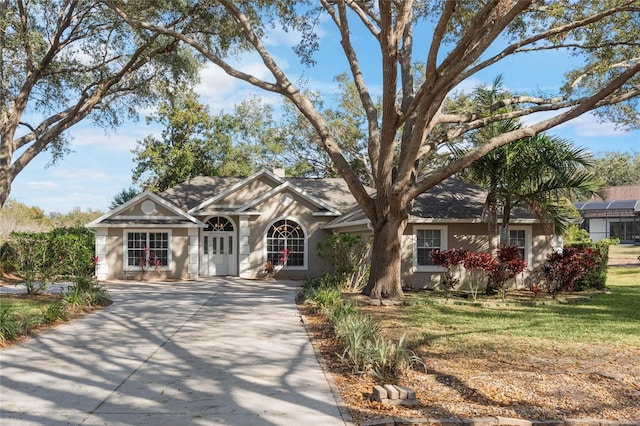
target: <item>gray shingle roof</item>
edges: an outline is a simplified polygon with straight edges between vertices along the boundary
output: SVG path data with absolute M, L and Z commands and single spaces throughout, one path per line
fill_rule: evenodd
M 316 178 L 284 178 L 289 182 L 302 190 L 307 194 L 319 200 L 343 213 L 356 204 L 356 202 L 345 181 L 340 178 L 326 178 L 322 179 Z
M 163 192 L 160 196 L 186 211 L 223 192 L 246 178 L 230 177 L 212 177 L 198 176 Z M 343 179 L 337 178 L 318 179 L 314 178 L 284 178 L 284 180 L 289 181 L 307 194 L 319 200 L 341 212 L 345 211 L 355 205 L 355 201 Z
M 478 221 L 482 219 L 487 192 L 479 187 L 453 178 L 449 178 L 417 197 L 413 204 L 410 214 L 409 222 L 421 219 L 456 220 L 467 220 Z M 367 220 L 366 216 L 358 207 L 354 207 L 342 216 L 332 221 L 329 227 L 333 225 L 346 225 L 353 222 L 357 223 Z M 514 208 L 511 214 L 511 221 L 527 219 L 537 219 L 533 213 L 523 208 Z
M 161 196 L 185 211 L 186 211 L 198 205 L 204 201 L 217 195 L 244 179 L 236 177 L 213 177 L 199 176 L 186 181 L 163 192 Z
M 449 178 L 417 197 L 411 211 L 412 219 L 423 218 L 462 220 L 481 220 L 487 192 L 481 188 L 454 178 Z M 311 196 L 344 213 L 331 224 L 345 224 L 351 222 L 357 222 L 367 220 L 364 214 L 358 207 L 344 180 L 340 178 L 284 178 L 289 182 Z M 244 179 L 235 177 L 204 177 L 200 176 L 189 180 L 162 193 L 162 197 L 186 211 L 198 205 L 204 201 L 223 192 Z M 517 208 L 512 211 L 512 220 L 525 219 L 535 219 L 535 215 L 526 209 Z

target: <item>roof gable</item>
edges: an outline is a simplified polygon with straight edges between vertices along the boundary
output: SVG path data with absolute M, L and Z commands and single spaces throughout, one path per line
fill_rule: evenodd
M 287 189 L 297 194 L 319 208 L 324 211 L 329 215 L 339 216 L 341 213 L 336 209 L 304 191 L 288 181 L 274 188 L 270 191 L 265 193 L 246 204 L 237 210 L 236 213 L 244 212 L 256 206 L 266 200 L 277 195 Z
M 126 202 L 86 225 L 89 228 L 96 228 L 104 226 L 123 225 L 138 225 L 148 223 L 174 225 L 180 224 L 203 225 L 200 221 L 185 212 L 173 204 L 156 194 L 146 191 Z
M 189 213 L 196 214 L 210 206 L 214 205 L 218 202 L 228 197 L 233 193 L 239 191 L 243 188 L 260 179 L 264 178 L 273 182 L 274 186 L 278 186 L 284 183 L 284 180 L 271 172 L 266 170 L 262 170 L 244 179 L 239 178 L 236 182 L 224 188 L 217 188 L 222 190 L 211 197 L 205 199 L 200 203 L 189 209 Z

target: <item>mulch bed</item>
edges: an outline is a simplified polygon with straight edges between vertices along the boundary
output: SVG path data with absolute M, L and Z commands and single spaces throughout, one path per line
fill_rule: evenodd
M 315 349 L 330 372 L 355 422 L 385 418 L 447 418 L 468 419 L 480 417 L 496 416 L 535 420 L 560 420 L 582 418 L 593 418 L 623 421 L 640 421 L 640 351 L 635 347 L 617 348 L 613 351 L 596 345 L 580 345 L 581 356 L 575 358 L 559 357 L 547 351 L 537 352 L 535 348 L 513 361 L 513 357 L 504 358 L 499 354 L 483 360 L 465 355 L 452 357 L 424 350 L 419 353 L 428 368 L 423 372 L 410 371 L 405 377 L 396 378 L 396 384 L 408 386 L 416 392 L 420 405 L 412 407 L 384 405 L 372 400 L 372 386 L 378 383 L 371 376 L 354 373 L 350 367 L 343 364 L 338 356 L 342 349 L 327 321 L 307 305 L 299 305 Z M 377 307 L 377 309 L 394 309 L 387 307 Z

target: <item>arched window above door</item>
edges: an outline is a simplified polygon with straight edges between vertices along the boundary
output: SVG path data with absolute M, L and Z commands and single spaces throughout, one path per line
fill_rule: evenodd
M 232 222 L 228 219 L 222 216 L 214 216 L 207 221 L 207 226 L 203 231 L 219 231 L 230 232 L 234 231 L 234 226 Z

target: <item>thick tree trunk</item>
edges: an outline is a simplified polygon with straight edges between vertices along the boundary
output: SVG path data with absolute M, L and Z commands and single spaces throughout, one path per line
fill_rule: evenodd
M 7 200 L 9 196 L 11 187 L 11 183 L 7 176 L 3 176 L 1 177 L 0 178 L 0 208 L 2 208 Z
M 12 153 L 10 149 L 10 140 L 5 138 L 3 134 L 0 138 L 0 208 L 3 207 L 9 196 L 13 178 L 10 174 L 10 169 Z
M 401 265 L 402 255 L 401 246 L 402 236 L 406 227 L 407 219 L 406 214 L 401 217 L 397 218 L 390 218 L 381 226 L 374 228 L 374 237 L 371 260 L 371 265 L 369 281 L 363 292 L 372 298 L 403 298 L 401 275 Z

